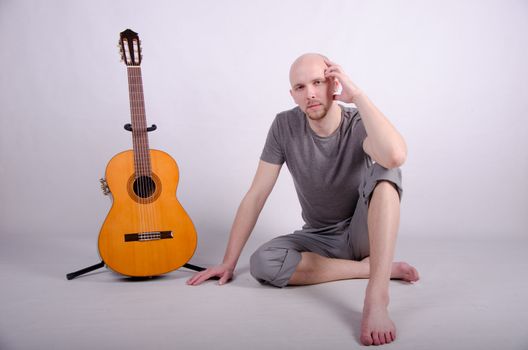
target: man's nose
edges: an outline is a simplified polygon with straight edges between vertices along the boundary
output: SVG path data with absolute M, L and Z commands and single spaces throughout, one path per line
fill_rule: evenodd
M 313 87 L 309 86 L 307 86 L 306 91 L 306 97 L 309 101 L 310 100 L 315 98 L 315 89 Z

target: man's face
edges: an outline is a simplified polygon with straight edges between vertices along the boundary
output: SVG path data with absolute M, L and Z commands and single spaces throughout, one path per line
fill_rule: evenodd
M 313 120 L 319 120 L 325 117 L 333 102 L 333 94 L 335 90 L 336 84 L 333 80 L 325 79 L 324 72 L 327 67 L 322 56 L 316 55 L 310 55 L 308 56 L 303 56 L 294 62 L 290 71 L 290 82 L 292 87 L 290 92 L 295 102 L 308 117 Z

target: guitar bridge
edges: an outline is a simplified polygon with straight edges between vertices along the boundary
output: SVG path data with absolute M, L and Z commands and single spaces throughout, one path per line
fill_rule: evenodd
M 164 239 L 172 239 L 173 235 L 172 231 L 154 231 L 150 232 L 136 233 L 125 234 L 124 237 L 124 241 L 127 242 L 132 242 L 137 241 L 141 242 L 148 241 Z

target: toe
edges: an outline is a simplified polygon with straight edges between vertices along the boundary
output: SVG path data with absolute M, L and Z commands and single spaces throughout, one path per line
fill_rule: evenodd
M 387 344 L 392 342 L 391 332 L 390 334 L 390 332 L 386 332 L 384 335 L 385 339 L 385 343 L 387 343 Z
M 363 333 L 361 336 L 361 340 L 362 344 L 367 345 L 371 345 L 373 344 L 373 340 L 370 333 Z
M 379 333 L 375 331 L 376 332 L 372 332 L 373 344 L 375 345 L 379 345 L 381 344 L 379 338 Z
M 382 345 L 386 343 L 385 337 L 385 333 L 383 332 L 379 332 L 378 336 L 379 338 L 380 345 Z

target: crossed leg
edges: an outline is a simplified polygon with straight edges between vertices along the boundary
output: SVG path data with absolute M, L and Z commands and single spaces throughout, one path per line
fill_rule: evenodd
M 396 336 L 396 330 L 393 322 L 389 317 L 387 308 L 389 303 L 389 280 L 393 278 L 413 282 L 419 279 L 417 269 L 404 262 L 393 262 L 394 251 L 399 224 L 400 210 L 399 196 L 392 184 L 386 181 L 380 181 L 376 186 L 372 195 L 368 211 L 368 226 L 370 250 L 370 257 L 359 262 L 348 260 L 327 258 L 314 253 L 306 252 L 301 253 L 301 259 L 288 283 L 292 285 L 302 285 L 319 283 L 343 279 L 358 278 L 369 278 L 365 296 L 361 329 L 361 342 L 365 345 L 378 345 L 392 342 Z

